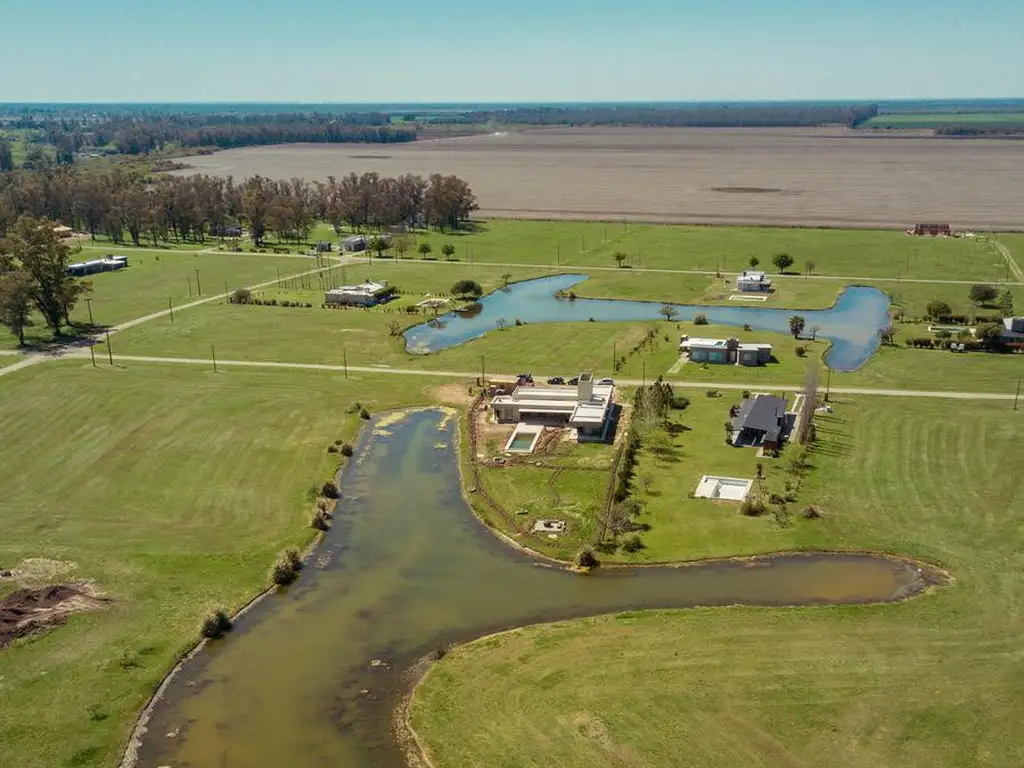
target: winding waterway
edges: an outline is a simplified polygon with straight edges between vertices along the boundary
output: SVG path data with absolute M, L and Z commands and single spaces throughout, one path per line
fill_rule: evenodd
M 664 319 L 660 312 L 664 304 L 656 302 L 610 299 L 555 299 L 556 290 L 566 291 L 588 278 L 581 274 L 564 274 L 519 282 L 482 297 L 478 313 L 450 312 L 431 322 L 416 325 L 404 333 L 407 351 L 421 354 L 439 351 L 480 337 L 496 328 L 499 319 L 510 325 L 517 319 L 529 323 L 605 321 L 631 322 Z M 737 302 L 732 305 L 696 305 L 674 304 L 680 321 L 691 321 L 699 314 L 705 314 L 710 323 L 789 334 L 789 319 L 796 313 L 805 317 L 807 334 L 816 325 L 819 329 L 818 336 L 833 342 L 825 358 L 826 365 L 837 371 L 852 371 L 864 364 L 879 347 L 878 330 L 888 324 L 890 302 L 886 294 L 873 287 L 851 286 L 844 290 L 832 307 L 822 310 L 800 310 L 773 308 Z
M 913 565 L 870 555 L 801 555 L 667 567 L 604 569 L 585 577 L 545 565 L 497 539 L 474 517 L 461 495 L 453 425 L 439 411 L 416 411 L 391 424 L 375 419 L 359 441 L 354 460 L 341 475 L 344 498 L 339 502 L 334 525 L 295 586 L 266 598 L 238 620 L 234 633 L 205 647 L 172 679 L 139 745 L 139 765 L 238 768 L 327 766 L 399 768 L 405 761 L 390 729 L 394 709 L 410 682 L 405 673 L 416 658 L 443 645 L 518 625 L 631 609 L 746 604 L 770 606 L 877 602 L 909 596 L 925 586 L 929 577 Z

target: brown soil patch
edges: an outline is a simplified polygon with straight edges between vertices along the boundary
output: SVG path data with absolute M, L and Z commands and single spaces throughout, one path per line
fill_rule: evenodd
M 71 613 L 96 609 L 102 606 L 107 600 L 98 596 L 94 588 L 86 583 L 74 583 L 35 588 L 23 588 L 15 590 L 0 602 L 0 650 L 15 640 L 45 629 L 63 624 Z
M 917 221 L 949 222 L 956 227 L 1018 229 L 1024 225 L 1024 152 L 1020 142 L 982 139 L 963 140 L 907 134 L 863 133 L 842 128 L 780 129 L 544 128 L 388 146 L 386 157 L 368 145 L 363 152 L 350 145 L 289 145 L 245 148 L 189 158 L 193 167 L 184 173 L 317 179 L 373 171 L 392 177 L 409 171 L 426 177 L 435 172 L 457 174 L 473 185 L 483 217 L 633 220 L 686 223 L 763 224 L 905 228 Z
M 468 407 L 474 401 L 474 396 L 468 392 L 467 385 L 463 382 L 452 382 L 436 387 L 432 390 L 432 394 L 436 401 L 443 404 L 459 407 Z

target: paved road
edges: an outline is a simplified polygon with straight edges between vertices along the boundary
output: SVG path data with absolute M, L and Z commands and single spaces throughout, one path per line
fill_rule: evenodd
M 292 369 L 322 371 L 337 373 L 350 373 L 422 376 L 445 378 L 476 379 L 477 373 L 469 371 L 433 370 L 398 368 L 386 366 L 351 366 L 275 361 L 218 360 L 217 367 L 244 367 L 274 369 Z M 831 387 L 830 392 L 837 394 L 906 397 L 927 397 L 966 400 L 1014 400 L 1014 394 L 958 391 L 940 391 Z M 787 392 L 798 392 L 802 390 L 801 385 L 782 385 L 765 383 L 701 382 L 665 379 L 675 387 L 706 390 L 712 389 Z M 160 364 L 174 364 L 212 366 L 212 360 L 208 358 L 193 358 L 127 355 L 114 354 L 114 361 Z M 617 379 L 617 384 L 628 386 L 640 385 L 643 381 L 636 379 Z M 77 350 L 63 355 L 69 358 L 88 358 L 88 352 Z M 513 374 L 492 373 L 493 378 L 512 378 Z M 545 377 L 538 375 L 539 380 Z

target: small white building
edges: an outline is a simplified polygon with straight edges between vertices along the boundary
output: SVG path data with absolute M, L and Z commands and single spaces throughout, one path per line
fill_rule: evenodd
M 325 304 L 341 305 L 372 306 L 378 304 L 390 295 L 393 291 L 388 288 L 387 281 L 371 281 L 367 280 L 364 284 L 341 286 L 330 290 L 325 293 Z
M 762 271 L 745 271 L 736 277 L 736 287 L 738 291 L 745 292 L 768 292 L 772 290 L 772 280 L 766 277 L 766 273 Z
M 1003 320 L 1004 329 L 1001 334 L 1003 339 L 1009 341 L 1019 341 L 1024 340 L 1024 316 L 1018 316 L 1014 317 L 1008 317 Z
M 605 440 L 612 420 L 614 400 L 614 385 L 595 384 L 592 373 L 581 373 L 576 386 L 539 386 L 525 385 L 517 386 L 511 395 L 498 395 L 491 401 L 491 408 L 496 420 L 501 423 L 525 422 L 556 426 L 568 426 L 577 429 L 577 440 L 582 441 Z
M 120 270 L 128 266 L 128 256 L 108 255 L 101 259 L 87 261 L 69 264 L 66 270 L 67 274 L 74 276 L 82 276 L 105 272 Z
M 692 362 L 701 362 L 750 366 L 764 365 L 770 362 L 772 357 L 772 345 L 764 343 L 740 343 L 737 338 L 722 339 L 694 338 L 684 335 L 680 339 L 679 349 L 681 354 L 687 354 Z
M 347 252 L 358 252 L 366 250 L 369 244 L 369 239 L 363 235 L 354 235 L 345 238 L 340 241 L 341 249 Z

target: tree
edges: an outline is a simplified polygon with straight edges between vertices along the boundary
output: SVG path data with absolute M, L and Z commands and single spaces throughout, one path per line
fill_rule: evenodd
M 794 261 L 790 255 L 786 253 L 781 253 L 773 256 L 773 263 L 778 269 L 780 273 L 784 273 L 786 269 L 793 265 Z
M 502 288 L 507 287 L 512 277 L 511 273 L 504 273 L 501 275 L 502 283 Z
M 733 427 L 731 421 L 724 421 L 723 426 L 725 441 L 727 444 L 732 442 Z
M 976 284 L 971 287 L 969 293 L 970 300 L 976 304 L 983 305 L 991 302 L 995 300 L 998 294 L 996 288 L 990 285 L 980 284 Z
M 1014 306 L 1013 297 L 1010 289 L 1006 289 L 1000 296 L 998 305 L 1004 318 L 1013 316 L 1014 312 Z
M 467 279 L 463 279 L 456 282 L 451 289 L 451 293 L 462 298 L 479 298 L 483 292 L 482 287 L 475 281 Z
M 421 242 L 417 249 L 420 254 L 422 258 L 426 259 L 431 252 L 432 248 L 429 242 L 423 241 L 425 242 Z
M 975 332 L 975 337 L 982 343 L 985 348 L 993 350 L 1001 347 L 1003 343 L 1003 336 L 1004 326 L 1000 323 L 986 323 L 978 326 Z
M 395 320 L 389 320 L 386 324 L 390 336 L 394 337 L 400 335 L 401 327 L 400 323 Z
M 663 304 L 659 310 L 659 314 L 663 316 L 667 322 L 672 322 L 678 315 L 678 309 L 672 305 L 668 304 Z
M 881 344 L 891 346 L 894 342 L 894 328 L 891 326 L 886 326 L 878 329 L 877 334 Z
M 475 198 L 467 182 L 453 175 L 445 176 L 434 174 L 430 178 L 423 196 L 424 215 L 429 225 L 438 226 L 443 232 L 446 228 L 456 229 L 464 222 L 469 220 L 470 213 L 478 209 Z
M 805 272 L 808 274 L 815 274 L 816 264 L 813 260 L 808 260 L 805 265 Z
M 445 243 L 442 247 L 442 253 L 446 260 L 451 260 L 451 257 L 455 254 L 456 250 L 455 246 L 451 243 Z
M 67 273 L 69 248 L 57 237 L 51 220 L 23 216 L 17 222 L 10 240 L 13 254 L 31 281 L 32 299 L 55 335 L 59 335 L 78 297 L 90 288 L 88 283 L 78 281 Z
M 617 262 L 617 266 L 621 268 L 624 262 L 627 258 L 627 254 L 620 252 L 615 252 L 613 255 L 614 260 Z
M 606 530 L 617 536 L 630 530 L 632 526 L 633 517 L 639 513 L 640 507 L 638 501 L 628 499 L 611 505 L 601 513 L 600 518 Z
M 14 168 L 13 155 L 10 143 L 4 140 L 0 139 L 0 171 L 12 171 Z
M 820 325 L 814 324 L 816 325 L 812 325 L 810 329 L 812 341 L 816 341 L 816 338 L 821 329 Z
M 756 269 L 760 262 L 759 258 L 755 256 L 751 256 L 749 260 L 749 264 L 752 269 Z
M 404 258 L 410 247 L 411 243 L 411 239 L 409 235 L 405 234 L 401 234 L 394 238 L 394 247 L 399 259 Z
M 385 251 L 387 251 L 390 246 L 388 239 L 380 236 L 376 236 L 371 239 L 369 246 L 370 250 L 375 251 L 377 254 L 378 258 L 382 258 Z
M 25 328 L 31 325 L 30 317 L 33 295 L 33 289 L 30 277 L 22 269 L 16 269 L 0 276 L 0 323 L 8 328 L 18 339 L 19 345 L 25 346 L 24 336 Z
M 500 316 L 495 322 L 497 329 L 500 331 L 504 330 L 508 323 L 506 319 Z
M 926 307 L 926 312 L 927 316 L 934 319 L 938 318 L 947 317 L 952 314 L 952 310 L 948 304 L 940 300 L 933 300 L 928 303 Z
M 805 326 L 805 318 L 800 315 L 793 315 L 789 320 L 789 325 L 790 331 L 794 338 L 799 338 L 803 331 Z

